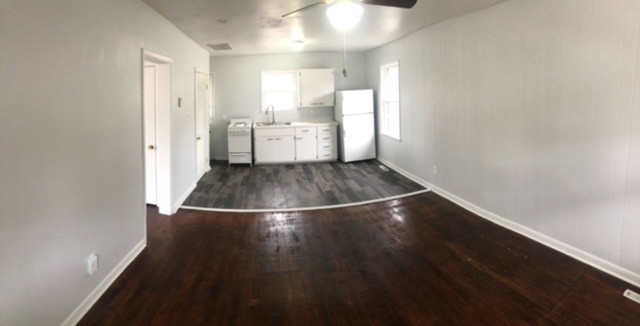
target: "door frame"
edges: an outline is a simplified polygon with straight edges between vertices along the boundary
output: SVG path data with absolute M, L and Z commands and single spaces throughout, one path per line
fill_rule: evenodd
M 141 96 L 144 89 L 144 66 L 146 61 L 156 64 L 156 160 L 156 186 L 157 204 L 160 214 L 169 215 L 173 213 L 171 204 L 172 192 L 171 153 L 171 70 L 173 60 L 169 58 L 147 50 L 143 48 L 142 53 L 140 73 L 142 77 L 141 90 Z M 145 158 L 144 129 L 143 129 L 142 138 L 142 142 L 143 167 L 146 166 Z M 143 112 L 142 126 L 145 128 L 144 110 L 140 110 Z M 143 184 L 146 184 L 146 173 L 142 173 L 145 177 Z M 145 190 L 144 202 L 146 203 L 146 188 Z M 145 102 L 142 98 L 140 102 Z

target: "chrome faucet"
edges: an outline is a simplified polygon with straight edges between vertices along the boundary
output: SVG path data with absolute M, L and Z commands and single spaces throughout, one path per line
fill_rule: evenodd
M 266 110 L 266 114 L 270 113 L 269 112 L 269 109 L 271 109 L 272 119 L 272 124 L 275 124 L 275 110 L 273 106 L 274 105 L 268 105 Z

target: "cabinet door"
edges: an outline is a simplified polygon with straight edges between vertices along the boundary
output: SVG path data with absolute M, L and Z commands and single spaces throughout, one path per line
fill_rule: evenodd
M 296 160 L 299 161 L 315 161 L 317 158 L 317 142 L 316 135 L 306 135 L 302 136 L 295 136 Z
M 295 151 L 294 136 L 270 136 L 268 137 L 255 137 L 255 156 L 256 164 L 263 163 L 294 162 L 295 160 Z
M 335 106 L 335 82 L 334 73 L 333 69 L 321 69 L 316 71 L 316 82 L 318 102 L 319 102 L 321 106 Z
M 333 69 L 302 69 L 298 71 L 299 107 L 310 107 L 335 106 L 335 98 L 334 94 L 335 90 L 335 82 Z

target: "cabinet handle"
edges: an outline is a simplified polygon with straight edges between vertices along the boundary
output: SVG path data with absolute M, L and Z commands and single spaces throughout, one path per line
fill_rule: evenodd
M 300 131 L 302 132 L 309 132 L 309 130 L 305 130 L 307 129 Z
M 324 149 L 329 148 L 330 148 L 330 146 L 326 145 L 328 146 L 323 146 L 323 148 L 326 148 Z

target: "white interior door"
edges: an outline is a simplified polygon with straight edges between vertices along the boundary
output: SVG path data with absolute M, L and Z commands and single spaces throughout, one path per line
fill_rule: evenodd
M 214 147 L 214 127 L 216 120 L 215 121 L 216 106 L 215 108 L 216 103 L 215 82 L 214 73 L 210 73 L 209 78 L 209 85 L 207 94 L 208 94 L 207 102 L 209 123 L 209 137 L 208 141 L 209 147 L 209 160 L 211 159 L 211 155 L 215 154 Z
M 200 179 L 207 170 L 208 163 L 208 158 L 205 152 L 207 145 L 206 140 L 208 136 L 208 132 L 206 114 L 206 107 L 207 75 L 208 74 L 196 71 L 195 75 L 196 83 L 195 116 L 196 146 L 196 178 Z
M 147 204 L 157 205 L 157 178 L 156 135 L 156 66 L 144 66 L 144 88 L 143 92 L 144 120 L 144 134 L 145 156 L 146 200 Z

